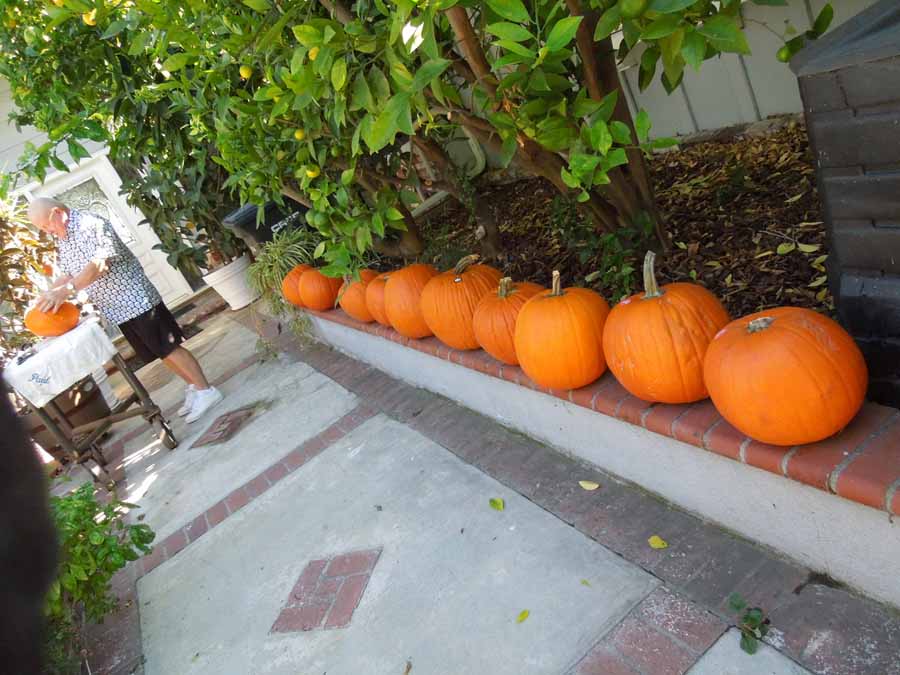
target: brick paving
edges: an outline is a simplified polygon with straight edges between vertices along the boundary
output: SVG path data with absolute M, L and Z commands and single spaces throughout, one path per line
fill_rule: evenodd
M 350 624 L 354 612 L 363 594 L 380 555 L 380 548 L 344 553 L 330 558 L 314 560 L 307 564 L 290 593 L 270 632 L 275 633 L 301 632 L 319 629 L 343 628 Z
M 770 614 L 773 627 L 770 644 L 814 673 L 833 675 L 900 675 L 900 619 L 895 612 L 843 589 L 795 564 L 660 501 L 653 496 L 435 394 L 402 383 L 380 371 L 319 344 L 302 347 L 264 321 L 254 327 L 276 341 L 279 348 L 340 384 L 366 402 L 253 478 L 222 501 L 188 522 L 127 571 L 132 580 L 155 569 L 369 418 L 380 413 L 403 422 L 601 544 L 659 578 L 662 584 L 611 630 L 605 633 L 571 669 L 570 675 L 657 675 L 686 672 L 735 620 L 725 604 L 735 590 Z M 276 633 L 336 628 L 349 624 L 376 561 L 378 551 L 308 562 L 271 630 Z M 643 406 L 622 393 L 616 383 L 608 379 L 564 396 L 597 409 L 611 409 L 642 425 L 744 461 L 750 443 L 702 404 L 677 407 Z M 796 472 L 809 471 L 803 452 L 789 453 L 762 461 L 782 470 L 796 462 Z M 436 354 L 443 349 L 447 358 L 464 360 L 461 355 L 427 340 L 420 349 Z M 666 549 L 652 550 L 646 539 L 655 533 L 670 544 Z M 849 476 L 861 481 L 874 479 L 864 462 Z M 590 493 L 579 488 L 578 480 L 595 480 L 602 487 Z M 499 375 L 523 383 L 524 374 L 503 368 Z M 855 442 L 859 430 L 847 429 L 851 444 Z M 114 667 L 93 672 L 132 672 Z M 824 476 L 805 476 L 812 483 Z M 875 410 L 872 418 L 886 420 Z

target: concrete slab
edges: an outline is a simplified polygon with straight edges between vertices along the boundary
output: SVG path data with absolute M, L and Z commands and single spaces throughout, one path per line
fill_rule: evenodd
M 209 380 L 214 381 L 256 352 L 257 335 L 226 315 L 216 318 L 201 332 L 186 342 L 185 347 L 189 349 L 200 362 Z M 165 410 L 181 403 L 184 395 L 184 382 L 172 374 L 159 360 L 140 369 L 137 373 L 139 379 L 148 388 L 155 403 Z M 137 418 L 116 425 L 111 436 L 112 442 L 145 423 Z M 123 399 L 131 390 L 117 372 L 109 378 L 118 396 Z
M 146 675 L 179 673 L 376 675 L 484 673 L 517 675 L 560 673 L 571 667 L 606 632 L 659 583 L 655 579 L 404 425 L 377 415 L 139 581 Z M 284 634 L 269 633 L 299 574 L 311 560 L 348 551 L 384 547 L 350 625 L 343 629 Z M 503 513 L 490 508 L 488 499 L 501 496 L 507 504 Z M 515 619 L 528 608 L 530 617 L 520 624 Z
M 763 644 L 755 655 L 749 655 L 740 648 L 740 632 L 735 628 L 725 633 L 688 672 L 688 675 L 812 675 L 809 671 L 767 645 Z
M 127 500 L 140 505 L 145 522 L 155 530 L 160 541 L 277 461 L 299 445 L 322 431 L 356 406 L 357 398 L 332 381 L 302 363 L 289 363 L 276 360 L 250 366 L 220 387 L 226 399 L 195 423 L 189 426 L 180 418 L 174 418 L 174 432 L 181 445 L 174 451 L 166 450 L 149 430 L 130 443 L 135 450 L 126 452 L 125 468 L 128 479 Z M 218 415 L 257 402 L 261 409 L 234 437 L 221 444 L 192 448 L 191 443 L 207 430 Z

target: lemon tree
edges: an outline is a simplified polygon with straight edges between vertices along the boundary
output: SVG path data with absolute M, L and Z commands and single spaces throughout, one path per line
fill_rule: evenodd
M 411 256 L 422 248 L 408 207 L 412 184 L 411 152 L 427 159 L 437 172 L 436 184 L 466 203 L 466 187 L 449 160 L 448 146 L 463 134 L 480 142 L 493 156 L 527 174 L 542 177 L 574 200 L 599 230 L 609 233 L 638 230 L 663 237 L 644 155 L 670 142 L 650 139 L 651 120 L 642 110 L 632 120 L 618 78 L 618 62 L 639 49 L 641 89 L 659 78 L 669 93 L 679 87 L 685 72 L 725 53 L 748 53 L 749 47 L 740 23 L 741 0 L 531 0 L 328 0 L 297 2 L 282 0 L 140 0 L 100 6 L 86 0 L 63 0 L 62 8 L 49 4 L 41 10 L 57 27 L 82 22 L 82 14 L 96 9 L 97 41 L 151 65 L 148 76 L 135 86 L 130 98 L 189 120 L 179 138 L 195 152 L 203 152 L 228 173 L 223 188 L 235 190 L 245 204 L 289 198 L 309 206 L 307 220 L 323 237 L 316 253 L 330 275 L 352 272 L 372 246 L 388 254 Z M 825 10 L 812 28 L 787 46 L 820 36 L 831 17 Z M 491 233 L 491 221 L 482 204 L 469 204 L 482 230 Z M 753 0 L 759 5 L 785 4 L 788 0 Z M 612 34 L 623 36 L 617 51 L 612 49 Z

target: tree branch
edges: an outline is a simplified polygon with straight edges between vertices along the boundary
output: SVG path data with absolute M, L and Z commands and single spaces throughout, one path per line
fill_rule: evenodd
M 353 20 L 353 16 L 349 10 L 342 4 L 340 0 L 319 0 L 320 4 L 334 17 L 343 24 L 348 24 Z
M 456 38 L 456 44 L 469 67 L 473 73 L 477 81 L 487 92 L 492 98 L 496 96 L 497 90 L 496 80 L 493 75 L 483 50 L 472 26 L 466 8 L 457 5 L 445 11 Z

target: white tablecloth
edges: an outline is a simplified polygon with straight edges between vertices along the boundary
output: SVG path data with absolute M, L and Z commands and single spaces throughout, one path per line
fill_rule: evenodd
M 104 331 L 97 318 L 85 319 L 74 329 L 58 337 L 44 339 L 36 347 L 37 353 L 18 365 L 13 361 L 4 370 L 4 376 L 8 384 L 34 406 L 41 407 L 92 372 L 102 368 L 116 353 L 116 348 Z

